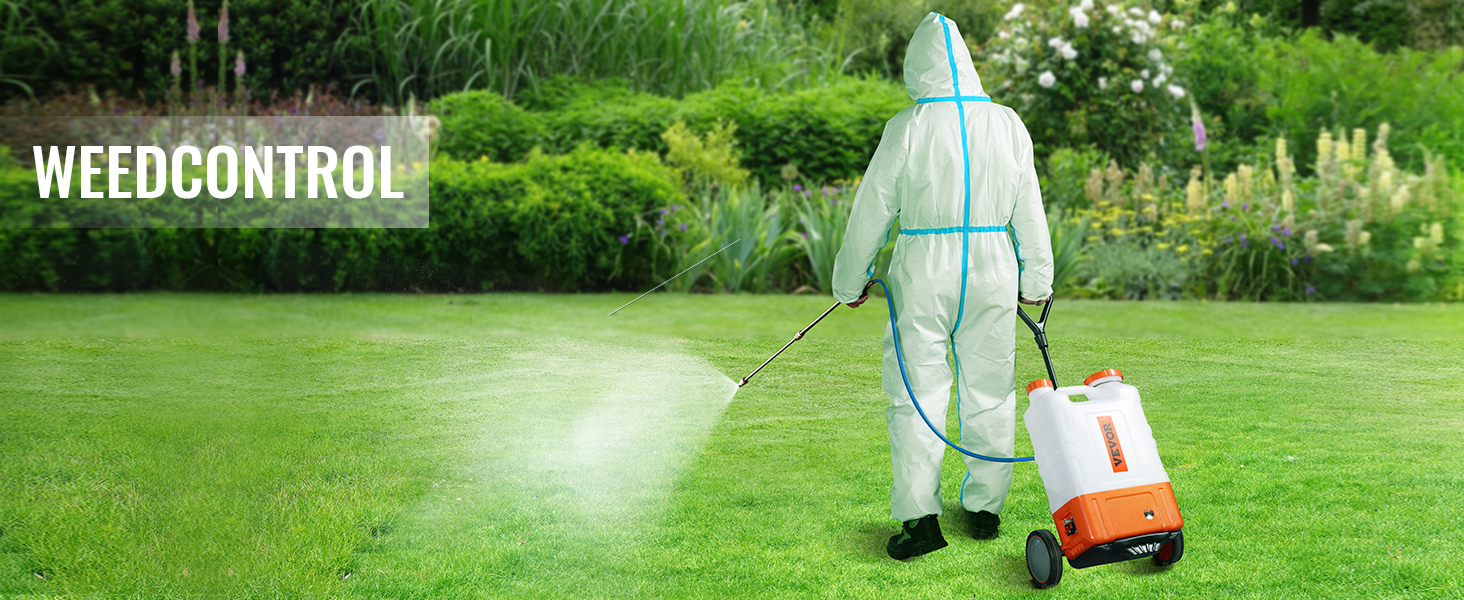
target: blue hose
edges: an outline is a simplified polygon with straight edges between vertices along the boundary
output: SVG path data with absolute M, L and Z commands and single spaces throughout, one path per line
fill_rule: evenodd
M 990 457 L 969 451 L 953 443 L 937 429 L 924 412 L 914 394 L 905 370 L 892 298 L 886 285 L 882 280 L 874 279 L 872 281 L 881 285 L 884 290 L 890 316 L 891 330 L 897 355 L 897 362 L 904 385 L 917 411 L 926 424 L 935 435 L 948 446 L 965 455 L 985 461 L 1003 463 L 1016 463 L 1033 461 L 1034 457 L 1005 458 L 1001 457 Z

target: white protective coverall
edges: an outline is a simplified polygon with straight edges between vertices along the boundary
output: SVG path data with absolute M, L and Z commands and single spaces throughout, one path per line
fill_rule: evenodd
M 1015 327 L 1017 296 L 1036 302 L 1051 295 L 1053 261 L 1028 130 L 1013 110 L 987 99 L 955 22 L 933 12 L 922 20 L 911 40 L 904 63 L 904 80 L 914 104 L 891 118 L 856 194 L 845 239 L 834 266 L 833 293 L 839 302 L 855 302 L 872 274 L 875 259 L 897 217 L 901 227 L 888 275 L 906 371 L 923 410 L 937 427 L 944 427 L 954 371 L 961 446 L 985 456 L 1013 457 L 1015 430 Z M 893 465 L 892 517 L 901 522 L 942 512 L 939 484 L 944 446 L 917 414 L 902 381 L 890 329 L 884 336 L 882 384 L 892 401 L 886 411 Z M 966 457 L 967 474 L 962 483 L 961 501 L 967 510 L 1000 513 L 1010 486 L 1013 465 Z M 954 368 L 947 361 L 948 343 L 952 345 Z

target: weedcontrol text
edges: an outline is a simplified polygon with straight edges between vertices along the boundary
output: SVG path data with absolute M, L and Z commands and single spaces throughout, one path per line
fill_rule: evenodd
M 54 188 L 60 198 L 69 198 L 73 174 L 79 176 L 79 194 L 82 199 L 158 198 L 170 190 L 177 198 L 190 199 L 205 194 L 216 199 L 232 199 L 242 190 L 243 198 L 275 198 L 278 190 L 286 200 L 297 197 L 297 177 L 305 180 L 304 196 L 310 199 L 347 197 L 354 199 L 374 198 L 401 199 L 404 193 L 392 189 L 391 146 L 368 147 L 354 144 L 339 154 L 334 147 L 310 145 L 248 146 L 214 146 L 206 149 L 189 145 L 178 146 L 169 152 L 158 146 L 49 146 L 49 151 L 33 145 L 39 198 L 49 198 Z M 104 183 L 94 184 L 94 176 L 103 176 Z M 132 181 L 133 185 L 124 185 L 124 178 Z

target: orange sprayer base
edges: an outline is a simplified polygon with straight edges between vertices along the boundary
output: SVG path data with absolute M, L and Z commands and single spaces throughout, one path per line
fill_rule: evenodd
M 1142 535 L 1181 530 L 1183 522 L 1171 485 L 1165 482 L 1080 495 L 1067 502 L 1053 515 L 1064 555 L 1071 561 L 1092 547 Z

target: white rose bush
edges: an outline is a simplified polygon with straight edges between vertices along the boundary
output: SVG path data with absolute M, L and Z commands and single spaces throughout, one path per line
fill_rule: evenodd
M 976 51 L 985 84 L 994 101 L 1011 106 L 1023 117 L 1037 145 L 1050 149 L 1064 145 L 1093 146 L 1124 164 L 1136 164 L 1157 144 L 1162 144 L 1165 133 L 1183 127 L 1190 108 L 1182 77 L 1166 59 L 1184 50 L 1178 36 L 1185 28 L 1185 19 L 1125 3 L 1084 0 L 1070 6 L 1056 5 L 1046 10 L 1018 3 L 1005 13 L 997 35 Z

